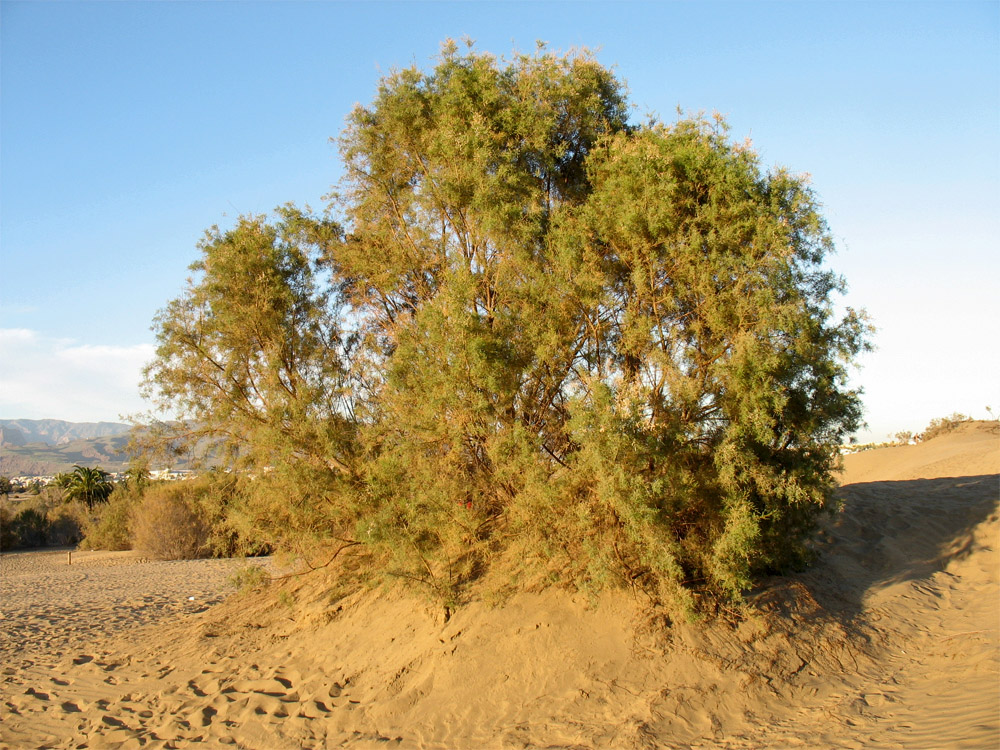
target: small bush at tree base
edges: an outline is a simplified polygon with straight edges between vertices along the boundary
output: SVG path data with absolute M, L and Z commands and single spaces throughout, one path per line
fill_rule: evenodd
M 249 565 L 240 569 L 229 578 L 230 582 L 241 593 L 246 593 L 260 588 L 270 581 L 270 576 L 264 569 L 258 566 Z
M 195 480 L 184 483 L 184 488 L 191 502 L 195 503 L 210 529 L 208 544 L 212 555 L 223 557 L 248 557 L 268 554 L 273 550 L 269 541 L 272 535 L 265 529 L 270 525 L 256 522 L 247 517 L 254 513 L 254 497 L 262 495 L 271 497 L 269 508 L 259 509 L 273 522 L 278 522 L 274 514 L 280 512 L 283 504 L 272 496 L 287 497 L 289 490 L 288 485 L 276 487 L 274 493 L 270 493 L 266 482 L 227 475 L 223 472 L 211 472 Z

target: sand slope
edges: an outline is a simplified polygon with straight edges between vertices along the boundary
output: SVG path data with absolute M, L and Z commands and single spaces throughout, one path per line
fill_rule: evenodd
M 69 615 L 79 586 L 53 587 L 53 571 L 38 573 L 59 601 L 34 593 L 29 556 L 14 576 L 3 557 L 3 612 L 4 654 L 0 748 L 183 748 L 198 744 L 271 750 L 333 747 L 486 748 L 994 748 L 1000 745 L 1000 434 L 980 423 L 923 444 L 848 456 L 842 491 L 845 507 L 825 533 L 821 562 L 803 574 L 771 582 L 753 595 L 761 614 L 736 626 L 651 623 L 643 601 L 623 592 L 594 601 L 556 590 L 522 595 L 497 608 L 473 603 L 449 619 L 412 596 L 370 592 L 331 602 L 329 582 L 316 573 L 290 584 L 280 602 L 265 596 L 234 597 L 212 608 L 184 598 L 153 565 L 129 565 L 134 587 L 160 597 L 161 621 L 143 626 L 129 611 L 142 603 L 108 594 L 103 629 L 79 627 Z M 210 592 L 208 566 L 226 561 L 193 561 L 186 575 L 206 586 L 199 595 L 205 603 L 227 588 L 223 580 Z M 38 633 L 47 616 L 64 635 L 27 645 L 25 621 L 33 619 Z M 112 592 L 126 585 L 97 561 L 91 574 Z M 86 619 L 101 617 L 92 591 Z

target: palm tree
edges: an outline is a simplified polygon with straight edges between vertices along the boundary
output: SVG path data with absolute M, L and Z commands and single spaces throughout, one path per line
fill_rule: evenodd
M 77 499 L 81 500 L 91 507 L 97 502 L 106 501 L 113 489 L 113 484 L 108 473 L 98 467 L 93 468 L 74 465 L 73 470 L 68 476 L 66 487 L 66 499 Z

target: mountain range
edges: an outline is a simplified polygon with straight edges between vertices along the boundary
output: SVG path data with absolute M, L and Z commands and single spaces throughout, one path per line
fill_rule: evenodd
M 70 422 L 52 419 L 33 420 L 27 419 L 0 419 L 0 444 L 17 446 L 38 443 L 55 446 L 69 443 L 77 440 L 115 436 L 129 433 L 131 425 L 108 422 Z
M 57 420 L 0 419 L 0 475 L 9 477 L 22 476 L 52 476 L 58 473 L 71 471 L 74 465 L 98 467 L 110 472 L 122 472 L 128 469 L 133 455 L 127 450 L 135 428 L 127 424 L 107 422 L 86 423 Z M 212 440 L 205 440 L 198 443 L 190 454 L 168 457 L 157 454 L 149 468 L 191 469 L 197 466 L 218 465 Z
M 108 471 L 121 471 L 128 467 L 129 457 L 125 452 L 131 429 L 130 425 L 110 422 L 82 423 L 51 419 L 36 420 L 20 419 L 0 419 L 0 475 L 9 476 L 27 475 L 42 476 L 70 470 L 74 464 L 100 467 Z

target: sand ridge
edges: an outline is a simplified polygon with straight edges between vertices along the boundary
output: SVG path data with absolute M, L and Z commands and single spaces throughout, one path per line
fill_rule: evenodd
M 22 644 L 3 653 L 1 748 L 185 748 L 197 744 L 266 749 L 339 747 L 460 748 L 992 748 L 1000 745 L 1000 435 L 983 425 L 970 425 L 928 443 L 847 457 L 841 492 L 844 507 L 825 531 L 819 563 L 804 573 L 772 581 L 751 595 L 761 614 L 737 624 L 660 624 L 651 620 L 642 599 L 625 591 L 590 599 L 556 589 L 522 594 L 496 608 L 479 602 L 458 609 L 449 620 L 420 598 L 396 592 L 363 592 L 334 600 L 330 583 L 320 572 L 285 582 L 285 592 L 234 597 L 208 607 L 229 585 L 209 565 L 228 561 L 194 561 L 172 590 L 168 570 L 145 563 L 94 564 L 82 582 L 38 569 L 38 576 L 66 609 L 91 581 L 108 592 L 135 585 L 134 593 L 116 594 L 120 610 L 135 609 L 149 620 L 104 618 L 104 630 L 80 630 L 46 610 L 57 605 L 32 587 L 32 554 L 23 553 L 16 577 L 3 568 L 4 605 L 33 590 L 32 618 L 48 617 L 68 634 L 36 642 L 10 612 L 2 627 Z M 151 591 L 168 598 L 146 609 L 128 596 L 152 596 Z M 131 583 L 112 577 L 117 570 L 129 570 Z M 185 574 L 204 585 L 184 589 Z M 182 596 L 184 590 L 200 591 L 194 602 Z M 101 619 L 96 604 L 86 619 Z

